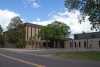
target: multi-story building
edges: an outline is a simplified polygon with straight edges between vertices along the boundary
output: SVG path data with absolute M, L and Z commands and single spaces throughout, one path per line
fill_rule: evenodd
M 41 37 L 38 36 L 40 30 L 42 26 L 40 25 L 29 23 L 24 23 L 25 34 L 24 32 L 25 38 L 24 36 L 25 40 L 24 38 L 25 42 L 25 46 L 26 44 L 25 48 L 67 48 L 65 49 L 70 48 L 74 48 L 75 49 L 82 48 L 89 49 L 87 48 L 92 49 L 96 48 L 94 49 L 100 49 L 100 32 L 85 33 L 77 34 L 74 35 L 74 39 L 68 38 L 60 42 L 54 42 L 56 43 L 52 42 L 51 42 L 47 40 L 41 40 Z M 7 42 L 4 47 L 9 47 L 12 48 L 17 46 L 13 44 L 10 44 Z M 7 30 L 5 33 L 4 31 L 5 39 L 7 39 L 6 36 Z
M 65 46 L 64 41 L 59 42 L 55 42 L 55 43 L 48 40 L 42 40 L 40 36 L 38 36 L 40 29 L 44 26 L 30 23 L 24 23 L 24 29 L 23 33 L 24 31 L 23 35 L 24 37 L 23 38 L 25 39 L 23 39 L 25 43 L 23 43 L 24 47 L 27 48 L 65 48 Z M 8 47 L 12 48 L 16 48 L 16 43 L 13 43 L 13 44 L 9 42 L 8 43 L 7 33 L 9 31 L 4 32 L 5 41 L 6 43 L 4 47 L 8 48 Z M 20 28 L 19 27 L 19 29 L 20 29 Z
M 38 48 L 42 47 L 42 41 L 40 37 L 38 35 L 39 32 L 41 27 L 43 26 L 35 24 L 28 23 L 24 23 L 25 29 L 25 36 L 26 48 Z
M 63 42 L 55 43 L 55 44 L 51 42 L 48 40 L 41 40 L 41 37 L 38 36 L 40 30 L 42 26 L 40 25 L 29 23 L 24 23 L 25 29 L 25 36 L 26 48 L 65 48 L 64 40 Z
M 100 32 L 85 33 L 77 34 L 74 35 L 74 39 L 68 38 L 60 42 L 54 42 L 56 43 L 52 42 L 51 42 L 47 40 L 41 40 L 41 37 L 38 36 L 40 30 L 42 26 L 40 25 L 29 23 L 24 23 L 25 34 L 24 32 L 25 36 L 25 40 L 24 38 L 25 42 L 25 46 L 26 44 L 25 48 L 67 48 L 65 49 L 70 48 L 74 48 L 75 49 L 82 48 L 89 49 L 87 48 L 92 49 L 96 48 L 94 49 L 100 49 Z M 16 47 L 16 45 L 7 43 L 4 47 L 10 47 L 11 48 Z M 5 35 L 5 39 L 7 39 L 6 36 L 7 31 L 3 34 Z

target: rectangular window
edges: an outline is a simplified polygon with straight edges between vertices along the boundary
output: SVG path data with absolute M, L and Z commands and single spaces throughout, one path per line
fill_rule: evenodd
M 99 49 L 100 47 L 100 40 L 99 42 Z
M 81 47 L 81 43 L 79 41 L 79 49 Z
M 28 40 L 28 27 L 26 27 L 27 29 L 26 31 L 27 35 L 27 40 Z
M 86 48 L 87 44 L 86 46 L 86 41 L 84 41 L 84 48 Z
M 75 49 L 77 47 L 76 42 L 74 43 L 75 45 Z

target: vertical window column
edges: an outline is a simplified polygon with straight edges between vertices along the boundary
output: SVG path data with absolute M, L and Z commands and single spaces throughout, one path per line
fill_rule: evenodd
M 100 47 L 100 40 L 99 42 L 99 49 Z
M 76 42 L 74 42 L 75 46 L 75 49 L 77 47 Z
M 86 41 L 84 41 L 84 48 L 87 48 Z
M 25 28 L 27 28 L 27 32 L 26 30 L 27 36 L 27 41 L 28 39 L 28 26 Z
M 81 42 L 79 42 L 79 48 L 81 48 Z

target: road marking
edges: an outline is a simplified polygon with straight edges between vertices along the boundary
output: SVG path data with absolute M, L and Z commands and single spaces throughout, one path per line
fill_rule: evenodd
M 0 55 L 9 59 L 13 60 L 26 64 L 31 65 L 37 67 L 47 67 L 45 65 L 33 63 L 29 61 L 27 61 L 17 58 L 5 55 L 1 53 L 0 54 Z

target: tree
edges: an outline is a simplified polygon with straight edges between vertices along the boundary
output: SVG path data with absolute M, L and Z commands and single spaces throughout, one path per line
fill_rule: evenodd
M 65 0 L 65 7 L 69 9 L 70 10 L 71 10 L 75 9 L 80 11 L 82 15 L 83 16 L 81 20 L 84 20 L 85 17 L 88 16 L 90 17 L 88 18 L 92 25 L 92 28 L 90 29 L 97 29 L 95 30 L 99 29 L 100 31 L 100 0 Z
M 0 33 L 4 32 L 3 31 L 1 24 L 0 27 Z
M 22 24 L 22 19 L 21 21 L 20 17 L 16 16 L 18 17 L 13 17 L 7 27 L 8 30 L 14 29 L 20 24 Z
M 69 35 L 69 29 L 70 29 L 68 25 L 67 27 L 67 25 L 63 23 L 58 21 L 54 21 L 53 23 L 46 25 L 48 26 L 43 26 L 40 31 L 40 36 L 42 40 L 48 40 L 54 42 L 60 41 L 59 42 L 63 40 L 65 40 L 65 37 L 66 39 Z
M 7 37 L 7 41 L 11 43 L 16 44 L 16 47 L 24 47 L 25 45 L 24 46 L 25 41 L 24 43 L 24 36 L 25 38 L 24 33 L 24 27 L 23 23 L 20 18 L 21 17 L 15 17 L 13 18 L 12 18 L 7 28 L 8 28 L 8 31 L 6 33 Z
M 2 26 L 0 24 L 0 43 L 1 47 L 4 47 L 4 41 L 3 30 Z
M 19 48 L 24 48 L 25 46 L 25 33 L 24 24 L 20 24 L 19 26 L 18 24 L 17 31 L 17 37 L 18 35 L 17 39 L 18 37 L 17 45 L 15 45 Z
M 55 39 L 61 40 L 66 38 L 67 36 L 68 38 L 69 33 L 69 29 L 70 29 L 68 25 L 67 27 L 67 25 L 63 23 L 58 21 L 54 21 L 53 23 L 46 25 L 48 26 L 43 26 L 41 30 L 40 29 L 41 38 L 47 40 L 53 40 L 51 39 L 55 40 L 53 39 L 57 40 Z

